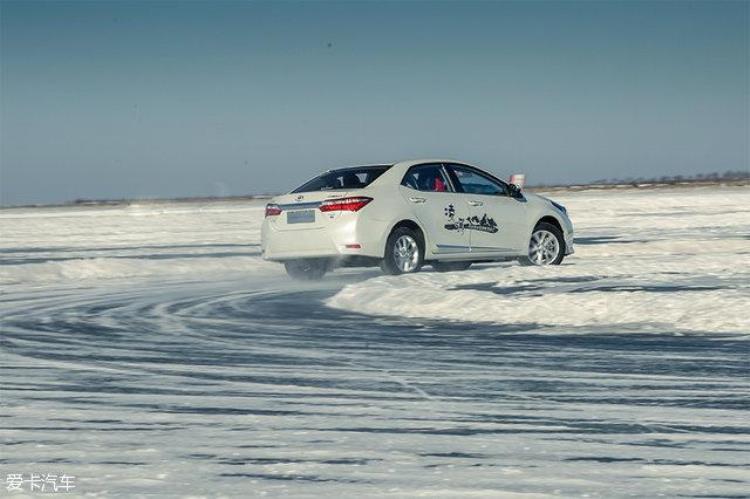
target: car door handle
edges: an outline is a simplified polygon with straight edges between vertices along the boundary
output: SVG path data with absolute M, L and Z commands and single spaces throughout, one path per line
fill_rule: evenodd
M 470 206 L 483 206 L 484 203 L 480 201 L 472 200 L 468 200 L 470 201 L 467 201 Z
M 409 200 L 414 203 L 424 203 L 426 202 L 426 198 L 418 197 L 410 197 Z

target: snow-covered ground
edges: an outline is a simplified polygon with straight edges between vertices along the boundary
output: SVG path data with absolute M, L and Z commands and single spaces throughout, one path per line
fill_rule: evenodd
M 426 273 L 405 277 L 383 277 L 348 286 L 327 302 L 331 306 L 365 313 L 514 325 L 523 324 L 542 330 L 582 332 L 608 330 L 645 332 L 750 333 L 750 189 L 705 189 L 569 193 L 553 196 L 566 205 L 577 229 L 576 253 L 559 267 L 529 268 L 516 265 L 492 265 L 473 272 L 456 272 L 449 275 Z
M 279 267 L 260 260 L 260 229 L 265 203 L 261 200 L 246 202 L 168 203 L 149 203 L 112 207 L 25 208 L 0 210 L 0 229 L 2 233 L 0 244 L 0 285 L 43 285 L 105 279 L 171 277 L 241 273 L 248 274 L 279 274 Z
M 0 268 L 2 332 L 0 347 L 0 480 L 10 473 L 65 473 L 76 476 L 77 494 L 96 496 L 170 495 L 183 496 L 323 495 L 416 497 L 681 496 L 744 497 L 750 489 L 750 334 L 746 303 L 750 301 L 750 188 L 696 189 L 564 193 L 551 196 L 567 205 L 577 228 L 577 253 L 558 268 L 524 268 L 513 264 L 483 265 L 466 272 L 383 278 L 376 269 L 339 271 L 319 284 L 288 282 L 280 267 L 260 260 L 258 242 L 263 203 L 157 203 L 138 206 L 0 210 Z

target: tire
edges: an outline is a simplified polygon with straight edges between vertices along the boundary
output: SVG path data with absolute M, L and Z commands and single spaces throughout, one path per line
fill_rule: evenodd
M 287 274 L 293 279 L 297 280 L 310 281 L 320 280 L 330 268 L 330 262 L 325 259 L 299 259 L 297 260 L 291 260 L 284 263 Z
M 385 274 L 396 275 L 419 272 L 423 264 L 424 254 L 424 241 L 421 233 L 407 227 L 398 227 L 392 231 L 387 240 L 384 257 L 381 263 L 381 268 Z
M 554 225 L 545 222 L 541 222 L 533 229 L 529 244 L 529 248 L 527 256 L 519 257 L 519 263 L 524 266 L 535 266 L 558 265 L 562 262 L 565 256 L 565 243 L 563 235 L 560 229 Z
M 453 262 L 447 262 L 435 261 L 430 264 L 436 272 L 445 272 L 460 271 L 467 270 L 471 266 L 472 262 L 461 261 Z

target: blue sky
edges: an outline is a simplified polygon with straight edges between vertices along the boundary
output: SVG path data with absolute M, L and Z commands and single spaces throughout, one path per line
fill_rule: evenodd
M 749 3 L 744 1 L 456 2 L 172 2 L 124 1 L 74 2 L 2 1 L 0 16 L 1 96 L 0 190 L 3 204 L 64 201 L 73 199 L 261 193 L 289 190 L 324 168 L 428 156 L 453 157 L 483 166 L 502 176 L 525 171 L 530 182 L 575 182 L 602 178 L 686 174 L 748 168 Z

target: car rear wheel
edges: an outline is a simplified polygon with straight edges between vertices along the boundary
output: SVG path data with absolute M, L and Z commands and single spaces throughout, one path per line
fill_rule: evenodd
M 471 266 L 472 262 L 465 262 L 461 261 L 457 262 L 446 262 L 436 261 L 431 263 L 434 270 L 438 272 L 443 272 L 460 271 L 467 270 Z
M 384 258 L 381 264 L 381 268 L 386 274 L 395 275 L 418 272 L 423 264 L 424 253 L 422 239 L 419 233 L 407 227 L 399 227 L 392 232 L 387 240 Z
M 299 280 L 311 281 L 321 279 L 330 268 L 330 262 L 326 259 L 300 259 L 298 260 L 291 260 L 283 263 L 287 273 L 292 279 Z
M 519 262 L 523 265 L 535 265 L 539 266 L 554 265 L 559 265 L 562 261 L 565 255 L 565 244 L 563 235 L 559 228 L 551 224 L 544 222 L 540 222 L 534 229 L 529 242 L 528 251 L 528 255 L 519 259 Z

